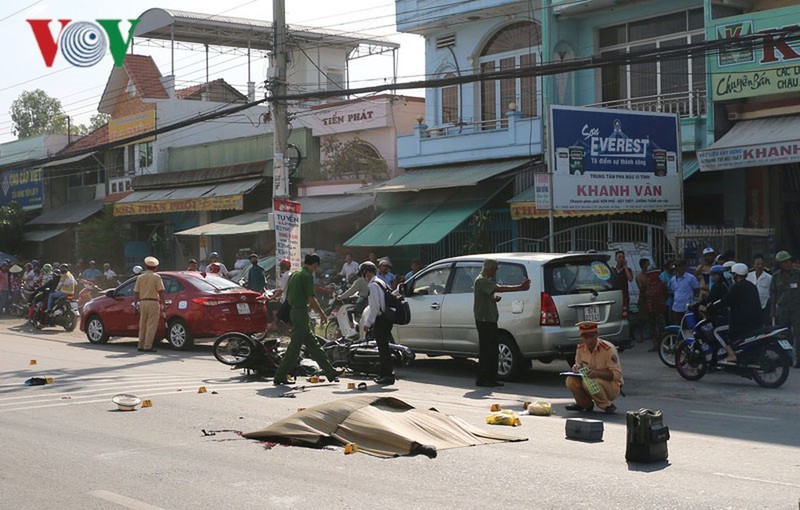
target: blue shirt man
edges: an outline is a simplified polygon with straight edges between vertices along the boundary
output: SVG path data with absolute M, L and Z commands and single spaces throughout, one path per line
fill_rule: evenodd
M 675 314 L 683 314 L 686 310 L 686 306 L 694 301 L 694 297 L 699 290 L 700 286 L 698 279 L 692 274 L 686 272 L 687 265 L 685 261 L 678 261 L 675 266 L 676 274 L 670 279 L 669 289 L 673 296 L 673 303 L 671 309 Z

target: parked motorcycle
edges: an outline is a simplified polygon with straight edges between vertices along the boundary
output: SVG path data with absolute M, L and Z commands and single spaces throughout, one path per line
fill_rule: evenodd
M 342 338 L 325 344 L 323 348 L 328 358 L 335 367 L 344 368 L 357 373 L 376 375 L 380 373 L 380 359 L 377 344 L 372 336 L 372 331 L 369 331 L 364 339 L 350 339 Z M 409 347 L 399 344 L 390 343 L 389 347 L 394 367 L 408 366 L 415 360 L 415 354 Z
M 725 362 L 725 352 L 716 335 L 725 335 L 724 327 L 717 328 L 709 319 L 704 319 L 696 323 L 692 335 L 684 339 L 676 349 L 675 356 L 676 368 L 680 376 L 691 381 L 699 380 L 707 373 L 713 370 L 722 370 L 753 380 L 760 386 L 767 388 L 778 388 L 787 380 L 792 363 L 792 346 L 786 338 L 788 327 L 776 327 L 764 328 L 755 334 L 740 341 L 733 346 L 738 361 L 734 364 Z
M 40 301 L 31 306 L 32 312 L 31 322 L 36 329 L 42 329 L 46 327 L 63 327 L 66 331 L 70 332 L 74 330 L 78 323 L 80 315 L 77 302 L 71 294 L 57 299 L 53 305 L 53 309 L 48 313 L 46 309 L 46 302 Z
M 77 302 L 79 310 L 83 310 L 84 305 L 94 298 L 104 294 L 106 292 L 95 283 L 87 279 L 80 279 L 79 282 L 83 288 L 79 292 Z
M 675 353 L 678 345 L 688 336 L 690 336 L 693 329 L 697 323 L 697 316 L 690 305 L 682 318 L 680 325 L 667 325 L 664 332 L 660 337 L 657 350 L 659 358 L 663 364 L 671 368 L 675 368 Z
M 25 317 L 29 315 L 30 305 L 33 293 L 33 291 L 24 288 L 20 290 L 19 298 L 12 301 L 9 305 L 9 313 L 18 317 Z

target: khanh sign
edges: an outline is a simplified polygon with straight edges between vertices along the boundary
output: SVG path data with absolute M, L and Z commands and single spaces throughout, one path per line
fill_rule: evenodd
M 28 168 L 3 171 L 0 175 L 0 205 L 5 206 L 15 201 L 19 207 L 25 210 L 31 210 L 41 208 L 43 203 L 43 181 L 41 168 Z
M 719 50 L 716 56 L 711 58 L 710 74 L 713 100 L 727 100 L 790 92 L 800 91 L 800 40 L 797 35 L 800 25 L 800 11 L 795 7 L 786 7 L 714 20 L 706 29 L 707 40 L 721 40 L 757 36 L 749 41 L 729 44 Z
M 553 176 L 553 208 L 557 210 L 664 210 L 681 208 L 682 177 L 681 173 L 677 116 L 672 114 L 646 113 L 594 108 L 551 106 L 551 143 Z
M 292 270 L 298 270 L 301 266 L 301 203 L 279 199 L 273 199 L 273 212 L 276 235 L 276 260 L 288 259 L 291 263 Z
M 716 149 L 706 149 L 697 152 L 702 171 L 709 171 L 751 167 L 783 164 L 796 162 L 800 162 L 800 143 L 789 141 L 748 147 L 731 147 Z

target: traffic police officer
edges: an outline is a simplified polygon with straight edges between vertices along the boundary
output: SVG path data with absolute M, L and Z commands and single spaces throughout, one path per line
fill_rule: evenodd
M 772 307 L 771 316 L 777 325 L 791 327 L 795 356 L 794 368 L 800 368 L 800 356 L 798 356 L 798 348 L 800 348 L 800 270 L 793 268 L 791 255 L 786 251 L 781 251 L 776 254 L 776 261 L 779 269 L 773 275 L 770 288 Z
M 146 270 L 137 277 L 134 290 L 134 303 L 139 313 L 139 331 L 138 352 L 154 352 L 158 349 L 153 345 L 164 304 L 164 294 L 165 288 L 161 276 L 156 273 L 159 262 L 155 257 L 149 256 L 144 259 Z
M 599 338 L 598 323 L 592 322 L 582 322 L 578 324 L 580 337 L 583 341 L 577 348 L 573 372 L 577 372 L 584 368 L 588 369 L 587 375 L 596 386 L 596 390 L 593 394 L 588 388 L 593 385 L 579 376 L 568 376 L 565 384 L 575 399 L 575 404 L 566 405 L 566 410 L 579 411 L 591 411 L 595 404 L 609 414 L 616 412 L 616 407 L 612 402 L 620 393 L 624 382 L 618 353 L 616 347 L 611 343 Z

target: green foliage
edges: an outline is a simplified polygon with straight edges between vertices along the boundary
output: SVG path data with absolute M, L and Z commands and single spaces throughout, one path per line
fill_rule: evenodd
M 488 211 L 479 210 L 472 217 L 469 224 L 470 237 L 463 248 L 464 254 L 475 254 L 491 252 L 492 250 L 489 227 L 491 219 Z
M 90 117 L 89 125 L 81 124 L 72 128 L 72 133 L 84 136 L 107 124 L 110 119 L 110 114 L 98 113 Z
M 44 134 L 67 134 L 67 118 L 59 99 L 51 97 L 44 91 L 40 89 L 31 91 L 24 91 L 11 105 L 10 113 L 13 124 L 13 133 L 21 139 Z
M 321 145 L 321 151 L 324 156 L 324 160 L 321 165 L 323 173 L 333 180 L 373 178 L 386 178 L 389 174 L 389 169 L 387 163 L 371 145 L 357 137 L 344 142 L 330 136 Z
M 0 207 L 0 250 L 9 253 L 17 253 L 22 243 L 24 234 L 25 212 L 18 206 L 16 202 L 11 202 L 10 204 Z
M 113 209 L 110 205 L 105 207 L 103 213 L 88 221 L 81 223 L 77 228 L 78 241 L 77 258 L 87 260 L 108 261 L 115 267 L 121 267 L 124 263 L 124 243 L 128 240 L 127 230 L 122 228 L 123 222 L 113 215 Z

